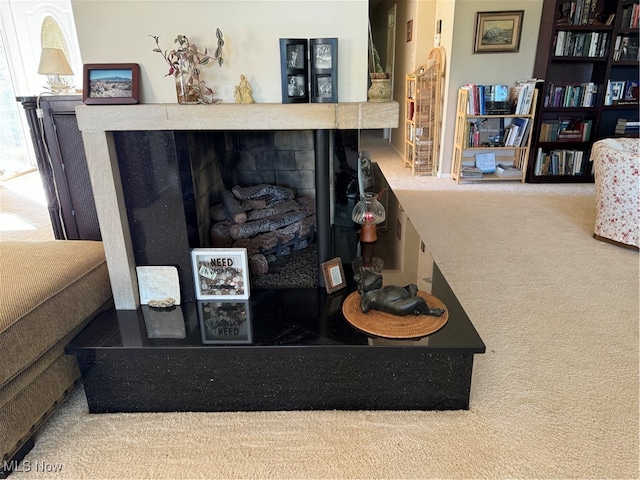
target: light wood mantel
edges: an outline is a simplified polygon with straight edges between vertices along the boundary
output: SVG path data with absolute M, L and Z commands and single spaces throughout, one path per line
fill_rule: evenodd
M 246 105 L 232 104 L 204 105 L 154 104 L 124 105 L 84 105 L 76 107 L 76 114 L 80 131 L 173 130 L 295 130 L 318 129 L 364 129 L 397 128 L 399 121 L 399 104 L 393 101 L 380 103 L 364 102 L 325 104 L 319 103 L 293 104 L 260 103 Z
M 139 307 L 139 296 L 135 262 L 113 133 L 119 131 L 149 131 L 153 130 L 178 131 L 281 130 L 303 130 L 368 129 L 397 128 L 399 121 L 399 104 L 395 102 L 373 103 L 363 102 L 326 104 L 317 103 L 301 104 L 286 104 L 264 103 L 245 105 L 231 104 L 205 105 L 151 104 L 125 105 L 83 105 L 76 107 L 76 117 L 82 134 L 101 233 L 107 261 L 115 305 L 118 310 L 134 310 Z

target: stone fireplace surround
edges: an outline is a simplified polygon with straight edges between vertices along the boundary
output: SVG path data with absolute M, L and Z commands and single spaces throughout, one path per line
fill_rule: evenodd
M 88 165 L 110 276 L 116 310 L 136 310 L 139 306 L 135 252 L 130 227 L 117 147 L 113 132 L 156 132 L 162 137 L 162 132 L 241 131 L 274 131 L 311 130 L 314 134 L 316 209 L 318 228 L 318 264 L 331 258 L 329 200 L 328 190 L 329 186 L 330 131 L 336 129 L 373 129 L 398 127 L 399 107 L 397 102 L 383 103 L 293 104 L 261 104 L 245 105 L 225 104 L 213 106 L 165 104 L 78 106 L 76 110 L 79 128 L 82 132 Z M 180 250 L 188 257 L 188 245 L 175 245 Z M 167 259 L 163 262 L 155 259 L 160 264 L 176 264 L 175 260 Z M 162 150 L 162 143 L 151 147 Z M 129 168 L 135 168 L 126 162 Z

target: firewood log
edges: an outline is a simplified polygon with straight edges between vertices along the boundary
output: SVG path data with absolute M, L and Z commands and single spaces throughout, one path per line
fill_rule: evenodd
M 230 234 L 235 239 L 247 237 L 251 237 L 263 232 L 267 232 L 275 230 L 300 220 L 307 216 L 305 212 L 301 211 L 292 211 L 294 212 L 289 212 L 267 218 L 244 223 L 236 223 L 230 227 Z
M 315 200 L 311 197 L 307 196 L 297 197 L 296 201 L 301 209 L 305 211 L 310 215 L 314 215 L 316 212 L 316 204 Z
M 261 209 L 266 208 L 267 204 L 267 198 L 257 198 L 255 199 L 249 199 L 240 201 L 240 204 L 245 211 L 257 209 Z
M 215 203 L 210 209 L 210 217 L 213 222 L 218 222 L 223 221 L 227 219 L 226 211 L 222 202 Z
M 224 190 L 221 195 L 224 206 L 227 213 L 227 218 L 234 223 L 241 224 L 247 221 L 247 216 L 245 211 L 237 200 L 232 193 L 227 190 Z
M 260 209 L 255 209 L 247 213 L 247 221 L 251 221 L 266 218 L 284 213 L 295 210 L 299 208 L 299 203 L 293 200 L 279 203 L 272 207 Z
M 274 200 L 281 201 L 289 200 L 294 198 L 294 192 L 292 189 L 266 184 L 261 184 L 259 185 L 244 187 L 236 186 L 232 188 L 232 193 L 238 200 L 253 199 L 263 197 L 269 194 Z
M 232 224 L 228 220 L 224 220 L 224 221 L 213 224 L 210 231 L 211 242 L 213 247 L 218 248 L 228 248 L 232 246 L 235 240 L 231 237 L 229 229 Z
M 249 265 L 251 273 L 256 276 L 263 275 L 267 274 L 269 271 L 269 267 L 268 262 L 265 256 L 261 254 L 256 254 L 249 257 Z

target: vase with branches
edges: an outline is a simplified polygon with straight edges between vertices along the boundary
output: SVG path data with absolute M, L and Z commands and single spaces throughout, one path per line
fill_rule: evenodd
M 179 34 L 173 42 L 179 47 L 172 50 L 162 50 L 159 45 L 159 36 L 148 35 L 155 40 L 156 47 L 153 51 L 161 54 L 169 67 L 169 72 L 164 76 L 174 76 L 176 83 L 177 96 L 179 104 L 210 104 L 221 103 L 221 100 L 214 97 L 215 93 L 200 77 L 200 68 L 215 60 L 220 67 L 224 63 L 223 50 L 224 42 L 222 30 L 216 28 L 217 47 L 213 55 L 209 55 L 208 50 L 200 51 L 195 43 L 191 42 L 187 36 Z

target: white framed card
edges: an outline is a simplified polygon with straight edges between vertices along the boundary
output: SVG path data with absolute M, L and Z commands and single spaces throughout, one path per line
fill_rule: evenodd
M 248 299 L 250 294 L 247 252 L 246 248 L 194 248 L 191 252 L 196 295 L 197 300 L 217 299 L 222 300 Z
M 475 155 L 475 161 L 476 167 L 484 173 L 492 173 L 496 171 L 496 160 L 494 152 L 489 152 L 485 153 L 479 153 Z

